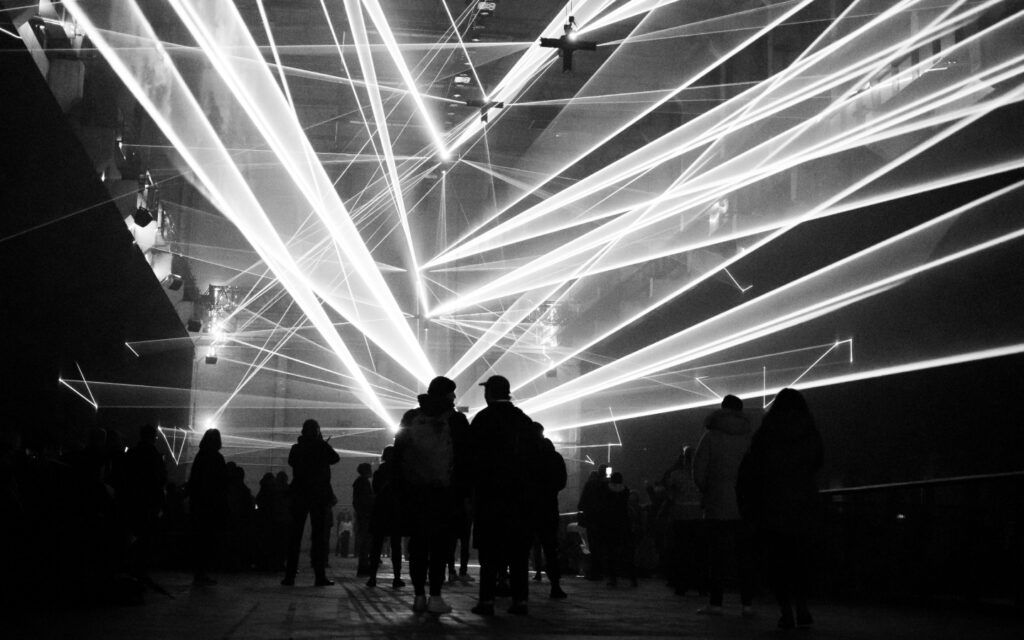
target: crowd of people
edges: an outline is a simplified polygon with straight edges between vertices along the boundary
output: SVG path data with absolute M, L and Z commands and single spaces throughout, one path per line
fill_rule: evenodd
M 735 574 L 742 616 L 754 615 L 753 600 L 759 579 L 767 580 L 780 608 L 779 628 L 786 629 L 814 624 L 807 603 L 811 534 L 818 517 L 816 474 L 823 462 L 822 440 L 802 394 L 785 388 L 773 400 L 756 432 L 740 398 L 729 394 L 705 422 L 705 431 L 696 448 L 685 444 L 676 462 L 654 483 L 646 487 L 650 503 L 640 509 L 638 492 L 625 490 L 621 474 L 603 466 L 592 472 L 582 491 L 578 505 L 580 522 L 585 528 L 590 560 L 587 577 L 596 581 L 606 577 L 613 587 L 622 571 L 635 582 L 644 542 L 653 542 L 657 565 L 677 595 L 693 591 L 709 599 L 696 613 L 712 616 L 722 615 L 725 580 Z
M 29 564 L 32 549 L 53 542 L 57 514 L 75 519 L 82 544 L 91 548 L 74 574 L 117 601 L 138 598 L 144 586 L 160 589 L 149 576 L 153 563 L 190 563 L 196 587 L 216 584 L 209 572 L 215 568 L 283 571 L 282 586 L 295 585 L 306 520 L 310 522 L 310 562 L 315 586 L 334 585 L 327 573 L 334 507 L 339 503 L 332 488 L 331 469 L 340 459 L 315 420 L 306 420 L 287 460 L 292 472 L 265 473 L 255 497 L 245 483 L 245 469 L 223 458 L 219 430 L 205 431 L 183 487 L 168 482 L 154 426 L 141 427 L 136 445 L 126 448 L 114 431 L 92 430 L 83 445 L 60 452 L 33 451 L 8 434 L 0 444 L 3 510 L 17 526 L 4 528 L 5 544 L 28 546 L 29 555 L 4 558 L 11 575 L 40 576 Z M 467 570 L 472 547 L 480 563 L 476 615 L 493 616 L 499 597 L 510 597 L 509 614 L 527 615 L 530 550 L 534 550 L 535 581 L 547 573 L 551 598 L 565 598 L 558 494 L 567 484 L 566 464 L 540 426 L 512 402 L 508 379 L 494 375 L 482 384 L 487 405 L 470 420 L 455 408 L 455 382 L 438 376 L 403 417 L 393 444 L 384 448 L 378 467 L 360 463 L 352 489 L 353 516 L 339 515 L 337 552 L 350 541 L 367 588 L 375 588 L 383 556 L 390 556 L 393 589 L 404 588 L 403 559 L 407 559 L 413 611 L 443 614 L 452 611 L 442 594 L 447 583 L 474 581 Z M 684 444 L 677 461 L 643 492 L 629 490 L 622 473 L 603 466 L 593 471 L 580 492 L 577 516 L 585 577 L 636 586 L 638 577 L 660 572 L 678 595 L 694 591 L 708 599 L 698 614 L 722 615 L 725 586 L 735 576 L 743 615 L 751 615 L 756 587 L 762 578 L 770 585 L 780 609 L 779 628 L 812 625 L 807 602 L 810 536 L 817 514 L 815 474 L 822 463 L 822 441 L 801 393 L 785 388 L 775 397 L 756 429 L 740 398 L 729 395 L 707 419 L 703 436 L 695 447 Z

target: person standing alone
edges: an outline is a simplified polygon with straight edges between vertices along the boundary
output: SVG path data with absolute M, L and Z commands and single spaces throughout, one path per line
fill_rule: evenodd
M 311 560 L 315 575 L 315 586 L 330 586 L 335 583 L 326 576 L 328 548 L 328 531 L 327 520 L 328 508 L 335 498 L 331 485 L 330 466 L 341 460 L 338 454 L 321 435 L 320 427 L 316 420 L 308 419 L 303 424 L 301 434 L 296 444 L 291 447 L 288 461 L 293 470 L 293 478 L 290 486 L 291 518 L 285 576 L 281 584 L 285 586 L 294 585 L 303 530 L 308 515 L 311 526 Z

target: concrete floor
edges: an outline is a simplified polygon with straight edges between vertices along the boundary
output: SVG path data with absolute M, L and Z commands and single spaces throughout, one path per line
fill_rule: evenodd
M 770 638 L 974 639 L 1024 638 L 1024 621 L 1009 612 L 966 613 L 962 607 L 929 610 L 841 605 L 818 603 L 812 609 L 817 621 L 814 629 L 783 632 L 775 628 L 777 614 L 769 601 L 759 602 L 754 618 L 741 618 L 735 594 L 726 594 L 725 615 L 715 619 L 694 614 L 703 601 L 699 597 L 675 597 L 660 580 L 641 581 L 639 588 L 609 588 L 602 584 L 573 578 L 563 581 L 570 598 L 559 602 L 547 599 L 548 583 L 531 583 L 530 616 L 516 617 L 504 613 L 507 601 L 498 600 L 498 615 L 487 620 L 469 612 L 475 602 L 476 584 L 446 586 L 445 597 L 455 610 L 441 617 L 411 613 L 412 586 L 395 592 L 387 579 L 378 589 L 367 589 L 362 578 L 356 579 L 353 560 L 333 558 L 330 575 L 338 581 L 334 587 L 313 588 L 311 572 L 301 573 L 294 588 L 280 587 L 280 576 L 263 573 L 220 574 L 216 587 L 192 588 L 189 574 L 177 572 L 152 574 L 171 597 L 148 591 L 143 605 L 61 611 L 46 615 L 7 616 L 6 638 L 129 638 L 195 640 L 210 638 L 467 638 L 488 637 L 519 638 L 714 638 L 719 640 Z

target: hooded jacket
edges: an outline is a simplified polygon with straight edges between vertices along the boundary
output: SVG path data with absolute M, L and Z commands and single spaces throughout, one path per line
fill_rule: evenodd
M 701 492 L 706 519 L 721 520 L 737 520 L 741 518 L 736 496 L 736 485 L 739 467 L 750 445 L 752 431 L 749 420 L 743 412 L 729 409 L 719 409 L 710 415 L 705 422 L 706 431 L 697 447 L 693 468 L 694 480 Z

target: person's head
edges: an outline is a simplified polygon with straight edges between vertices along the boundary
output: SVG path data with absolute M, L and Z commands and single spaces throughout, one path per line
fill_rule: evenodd
M 263 487 L 273 485 L 275 481 L 274 474 L 271 472 L 267 472 L 263 474 L 260 480 L 260 486 Z
M 302 436 L 308 438 L 316 438 L 320 437 L 320 426 L 316 420 L 312 419 L 308 419 L 303 423 L 301 432 Z
M 275 475 L 275 479 L 278 484 L 282 486 L 287 486 L 289 480 L 287 472 L 281 470 Z
M 145 443 L 154 444 L 157 439 L 157 429 L 151 424 L 148 423 L 141 426 L 138 433 L 140 443 Z
M 210 428 L 205 431 L 201 439 L 199 446 L 200 451 L 219 451 L 222 446 L 222 441 L 220 431 L 216 428 Z
M 720 406 L 724 409 L 735 411 L 743 411 L 743 401 L 735 395 L 729 394 L 724 397 Z
M 609 480 L 609 484 L 615 487 L 621 487 L 624 483 L 623 474 L 617 471 L 612 473 Z
M 442 376 L 438 376 L 431 380 L 428 386 L 427 395 L 437 400 L 446 400 L 454 403 L 455 397 L 456 383 L 447 377 Z
M 386 463 L 390 463 L 393 458 L 394 454 L 394 449 L 393 445 L 386 445 L 382 451 L 381 456 L 381 460 Z
M 488 402 L 495 402 L 508 401 L 510 398 L 510 384 L 507 378 L 499 375 L 493 375 L 480 385 L 484 387 L 485 399 Z
M 541 450 L 545 453 L 550 453 L 555 451 L 555 447 L 553 442 L 548 438 L 543 438 L 541 442 Z
M 601 479 L 605 479 L 607 477 L 607 473 L 608 465 L 606 464 L 602 464 L 598 466 L 597 471 L 598 475 Z
M 783 388 L 777 395 L 773 401 L 768 413 L 795 414 L 809 414 L 809 410 L 805 399 L 799 391 L 791 388 Z
M 366 477 L 372 475 L 372 468 L 371 464 L 363 462 L 365 463 L 360 463 L 357 467 L 357 473 L 361 476 Z
M 539 437 L 543 437 L 544 429 L 543 425 L 541 423 L 534 421 L 531 425 L 535 433 Z

